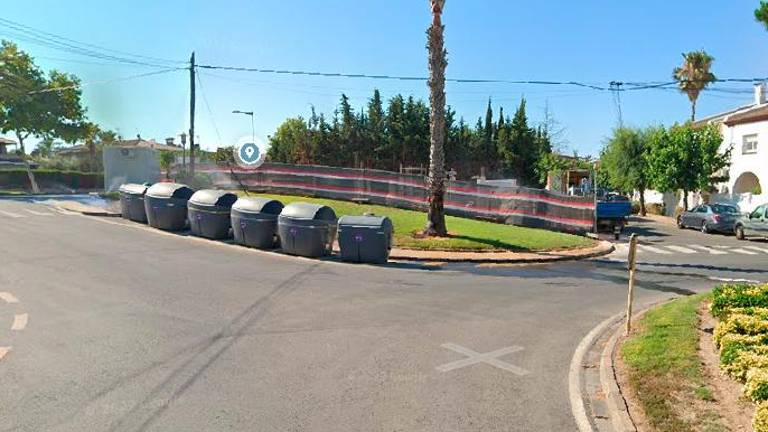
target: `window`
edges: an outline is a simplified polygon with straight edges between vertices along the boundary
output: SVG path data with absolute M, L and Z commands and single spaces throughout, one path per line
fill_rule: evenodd
M 750 216 L 751 219 L 758 219 L 762 217 L 764 212 L 765 206 L 760 206 L 751 213 Z
M 700 206 L 695 210 L 698 213 L 708 213 L 708 207 L 704 205 Z
M 742 150 L 742 154 L 753 154 L 757 152 L 758 138 L 757 134 L 753 134 L 751 135 L 747 135 L 743 136 Z

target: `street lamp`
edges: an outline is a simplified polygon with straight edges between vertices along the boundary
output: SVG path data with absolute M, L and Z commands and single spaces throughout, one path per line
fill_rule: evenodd
M 233 110 L 232 113 L 236 114 L 240 114 L 247 115 L 251 117 L 252 135 L 252 141 L 255 145 L 255 136 L 254 117 L 254 113 L 253 111 L 249 111 Z

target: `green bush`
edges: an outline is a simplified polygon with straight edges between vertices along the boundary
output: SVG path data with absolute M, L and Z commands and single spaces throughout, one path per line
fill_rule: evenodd
M 744 382 L 748 371 L 753 368 L 764 368 L 768 369 L 768 346 L 753 346 L 749 348 L 738 352 L 734 361 L 730 364 L 721 365 L 722 370 L 728 375 L 740 382 Z
M 729 314 L 728 317 L 720 321 L 714 330 L 713 337 L 716 347 L 719 347 L 720 341 L 724 335 L 732 333 L 743 335 L 755 335 L 763 333 L 768 333 L 768 321 L 754 315 L 738 314 Z
M 727 314 L 729 309 L 755 307 L 764 308 L 768 307 L 768 284 L 759 285 L 741 284 L 720 284 L 713 291 L 712 303 L 710 309 L 713 315 L 719 318 L 723 317 Z
M 761 402 L 757 407 L 753 421 L 753 432 L 768 432 L 768 402 Z
M 746 375 L 746 382 L 743 391 L 745 397 L 754 402 L 760 402 L 768 400 L 768 370 L 761 368 L 751 368 Z
M 763 345 L 768 343 L 768 334 L 751 335 L 727 334 L 720 339 L 720 361 L 722 365 L 732 365 L 736 360 L 740 352 L 753 349 L 753 347 Z
M 32 171 L 39 186 L 44 189 L 49 188 L 88 189 L 96 189 L 103 188 L 103 174 L 92 172 L 68 171 L 44 169 L 36 169 Z M 30 185 L 28 175 L 26 169 L 13 168 L 15 169 L 0 170 L 0 189 L 29 189 Z

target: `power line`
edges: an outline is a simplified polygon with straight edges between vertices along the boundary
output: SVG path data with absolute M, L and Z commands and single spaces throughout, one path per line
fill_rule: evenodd
M 41 90 L 28 92 L 29 95 L 65 90 L 78 88 L 91 85 L 106 84 L 139 78 L 167 73 L 181 70 L 185 70 L 188 68 L 179 67 L 174 68 L 168 68 L 145 73 L 121 77 L 112 79 L 73 84 L 66 86 L 52 87 Z
M 201 74 L 197 73 L 196 77 L 204 103 L 206 106 L 211 122 L 213 126 L 218 139 L 219 146 L 223 145 L 222 144 L 221 136 L 207 98 L 200 77 Z

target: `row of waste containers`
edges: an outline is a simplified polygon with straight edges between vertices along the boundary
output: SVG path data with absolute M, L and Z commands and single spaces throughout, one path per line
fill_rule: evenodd
M 125 184 L 119 188 L 123 218 L 142 223 L 164 230 L 177 231 L 189 228 L 193 235 L 213 239 L 228 239 L 231 235 L 236 243 L 254 248 L 273 249 L 279 246 L 284 253 L 310 257 L 322 257 L 330 254 L 337 233 L 341 260 L 356 262 L 383 263 L 388 260 L 392 238 L 393 226 L 389 218 L 375 215 L 345 216 L 338 219 L 333 209 L 327 206 L 309 203 L 295 202 L 284 206 L 279 200 L 257 197 L 241 197 L 229 192 L 210 189 L 195 191 L 185 185 L 176 183 L 158 183 L 153 185 Z

